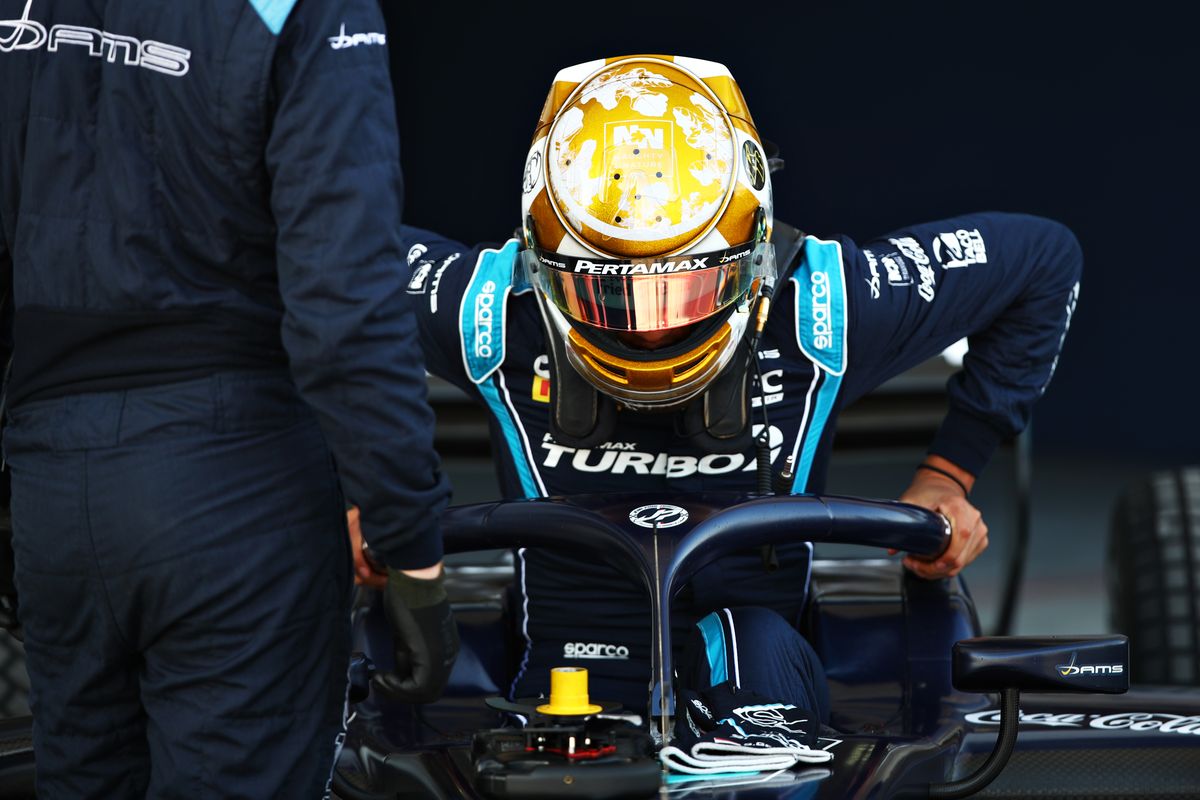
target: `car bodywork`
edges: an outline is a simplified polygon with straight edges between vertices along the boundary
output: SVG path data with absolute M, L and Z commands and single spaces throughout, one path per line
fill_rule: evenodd
M 895 558 L 815 560 L 802 630 L 823 660 L 831 686 L 836 737 L 821 740 L 836 756 L 829 764 L 752 777 L 671 783 L 661 790 L 679 796 L 737 798 L 819 798 L 927 796 L 929 786 L 970 775 L 992 751 L 1000 721 L 996 695 L 960 691 L 954 687 L 952 645 L 981 634 L 973 602 L 962 579 L 925 582 L 904 571 Z M 577 550 L 614 548 L 615 535 L 646 543 L 670 537 L 674 550 L 659 563 L 680 562 L 681 542 L 702 537 L 710 548 L 704 558 L 733 545 L 746 546 L 746 526 L 768 529 L 792 512 L 809 521 L 793 526 L 792 538 L 863 543 L 912 551 L 933 546 L 938 520 L 927 513 L 896 518 L 899 503 L 845 502 L 838 498 L 689 495 L 677 497 L 603 496 L 484 504 L 452 509 L 445 521 L 448 552 L 546 543 L 557 535 Z M 1137 687 L 1125 695 L 1025 694 L 1021 700 L 1020 735 L 1007 768 L 979 797 L 1184 797 L 1200 795 L 1200 691 Z M 342 767 L 353 783 L 371 787 L 372 797 L 480 797 L 470 753 L 471 734 L 500 725 L 502 719 L 482 702 L 486 696 L 504 694 L 513 668 L 512 622 L 508 614 L 510 569 L 502 562 L 454 567 L 449 580 L 465 644 L 445 698 L 432 706 L 410 707 L 373 696 L 357 706 L 348 734 Z M 372 592 L 364 592 L 355 614 L 358 645 L 384 669 L 390 665 L 389 631 Z M 630 512 L 653 501 L 687 509 L 687 523 L 651 532 L 630 522 Z M 1069 663 L 1053 667 L 1062 675 L 1075 668 Z

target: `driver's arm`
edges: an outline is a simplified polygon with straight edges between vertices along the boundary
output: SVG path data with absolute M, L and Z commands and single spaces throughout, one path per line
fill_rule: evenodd
M 955 575 L 987 546 L 987 528 L 966 495 L 999 444 L 1023 430 L 1052 375 L 1078 296 L 1083 257 L 1075 237 L 1064 225 L 1042 218 L 1018 214 L 982 213 L 906 228 L 858 247 L 844 242 L 849 298 L 850 333 L 845 401 L 849 402 L 893 376 L 933 356 L 965 336 L 970 347 L 962 368 L 947 384 L 949 409 L 923 462 L 934 469 L 919 468 L 901 499 L 946 513 L 954 522 L 954 536 L 948 551 L 933 564 L 909 558 L 906 565 L 928 578 Z
M 400 234 L 411 272 L 406 284 L 405 295 L 417 325 L 417 334 L 429 372 L 452 383 L 478 399 L 478 388 L 467 378 L 462 348 L 462 301 L 483 253 L 499 244 L 468 246 L 429 230 L 401 224 Z

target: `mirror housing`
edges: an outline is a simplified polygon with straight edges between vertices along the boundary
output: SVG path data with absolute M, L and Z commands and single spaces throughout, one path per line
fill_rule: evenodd
M 1100 636 L 979 637 L 958 642 L 953 646 L 952 673 L 954 686 L 961 691 L 985 693 L 1014 688 L 1024 692 L 1123 693 L 1129 689 L 1129 657 L 1128 638 L 1121 635 Z
M 1019 725 L 1019 698 L 1021 692 L 1125 693 L 1129 687 L 1128 638 L 1121 635 L 1099 636 L 983 637 L 959 641 L 952 648 L 952 682 L 959 691 L 986 693 L 999 692 L 1001 696 L 1000 729 L 994 749 L 979 769 L 963 779 L 929 785 L 927 797 L 943 800 L 955 800 L 968 797 L 988 786 L 1003 769 L 1015 747 Z

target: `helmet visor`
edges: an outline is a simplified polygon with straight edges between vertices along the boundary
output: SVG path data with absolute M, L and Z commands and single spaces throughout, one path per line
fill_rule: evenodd
M 691 325 L 758 291 L 763 281 L 773 284 L 775 279 L 774 247 L 768 242 L 735 246 L 721 251 L 644 259 L 605 260 L 600 258 L 567 256 L 535 247 L 522 251 L 523 264 L 532 284 L 540 289 L 548 300 L 570 319 L 610 331 L 659 331 Z

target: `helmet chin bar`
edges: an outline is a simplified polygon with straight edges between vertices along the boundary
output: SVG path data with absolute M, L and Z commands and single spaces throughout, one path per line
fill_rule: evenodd
M 660 400 L 651 397 L 641 402 L 600 389 L 578 364 L 579 357 L 568 344 L 571 327 L 564 317 L 536 291 L 550 349 L 551 391 L 551 434 L 557 442 L 574 447 L 595 447 L 610 439 L 616 427 L 616 416 L 619 406 L 642 412 L 683 411 L 683 434 L 691 441 L 711 452 L 729 453 L 742 452 L 751 446 L 749 389 L 751 354 L 747 345 L 746 329 L 749 312 L 738 312 L 720 328 L 728 336 L 737 336 L 737 345 L 726 349 L 714 370 L 691 391 Z

